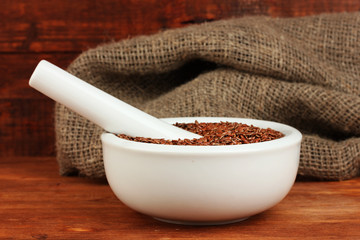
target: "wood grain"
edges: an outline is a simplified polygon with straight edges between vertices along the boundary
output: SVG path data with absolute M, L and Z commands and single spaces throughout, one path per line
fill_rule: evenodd
M 74 54 L 23 54 L 21 60 L 18 54 L 0 54 L 0 71 L 3 75 L 0 81 L 0 156 L 51 156 L 55 155 L 54 141 L 54 121 L 53 117 L 54 101 L 46 97 L 28 86 L 28 82 L 32 72 L 38 62 L 43 58 L 47 59 L 62 67 L 66 67 L 74 56 Z
M 312 15 L 324 13 L 343 12 L 351 12 L 360 10 L 359 1 L 353 0 L 345 0 L 341 1 L 333 0 L 304 1 L 289 1 L 283 0 L 279 1 L 273 0 L 268 6 L 268 12 L 270 16 L 275 17 L 296 17 Z
M 49 0 L 45 1 L 37 0 L 1 0 L 0 5 L 0 58 L 0 156 L 53 156 L 55 152 L 54 145 L 53 114 L 53 102 L 35 91 L 28 87 L 27 82 L 39 59 L 47 59 L 64 68 L 80 53 L 105 42 L 115 41 L 143 34 L 150 34 L 167 29 L 187 26 L 193 24 L 222 19 L 252 15 L 265 15 L 273 17 L 286 17 L 303 16 L 322 13 L 360 11 L 360 1 L 354 0 L 227 0 L 200 0 L 196 1 L 184 0 L 105 0 L 101 1 L 85 0 Z
M 229 225 L 200 227 L 176 225 L 164 223 L 133 211 L 120 202 L 114 195 L 105 181 L 86 179 L 74 177 L 59 177 L 55 158 L 15 157 L 10 157 L 0 162 L 0 229 L 0 239 L 180 239 L 304 239 L 360 239 L 360 201 L 360 178 L 344 182 L 296 182 L 289 195 L 279 204 L 267 211 L 252 217 L 245 221 Z
M 36 0 L 2 0 L 1 4 L 6 7 L 1 10 L 0 16 L 7 21 L 1 21 L 0 28 L 3 32 L 0 36 L 0 52 L 46 52 L 67 51 L 78 52 L 103 42 L 121 39 L 141 34 L 149 34 L 166 29 L 180 27 L 195 23 L 248 15 L 264 15 L 280 17 L 303 16 L 326 12 L 360 11 L 360 2 L 352 0 L 305 0 L 301 1 L 247 0 L 209 0 L 189 1 L 177 0 L 173 1 L 163 0 L 148 0 L 144 1 L 136 0 L 124 0 L 120 1 L 108 0 L 101 1 L 81 0 L 77 1 L 67 0 L 63 1 L 53 0 L 44 1 Z

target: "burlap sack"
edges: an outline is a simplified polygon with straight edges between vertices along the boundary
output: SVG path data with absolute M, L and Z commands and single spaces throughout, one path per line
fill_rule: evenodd
M 359 175 L 360 151 L 360 13 L 345 13 L 286 19 L 276 19 L 265 17 L 250 17 L 212 22 L 135 38 L 103 45 L 83 53 L 69 66 L 68 71 L 130 104 L 158 117 L 193 116 L 212 116 L 243 117 L 270 120 L 284 123 L 298 128 L 304 135 L 301 151 L 299 175 L 326 180 L 339 180 L 348 179 Z M 56 116 L 57 156 L 61 173 L 65 175 L 74 173 L 90 177 L 103 177 L 104 173 L 100 136 L 103 130 L 59 104 L 56 107 Z

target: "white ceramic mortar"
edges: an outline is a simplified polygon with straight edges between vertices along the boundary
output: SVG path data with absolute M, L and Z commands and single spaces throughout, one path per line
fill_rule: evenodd
M 264 211 L 276 205 L 288 194 L 296 178 L 299 162 L 301 135 L 299 131 L 289 126 L 283 124 L 261 120 L 234 118 L 199 118 L 182 118 L 162 119 L 170 123 L 180 122 L 185 123 L 197 121 L 202 122 L 217 122 L 222 121 L 237 122 L 264 128 L 271 128 L 286 134 L 283 138 L 260 143 L 225 146 L 188 146 L 162 145 L 136 142 L 122 139 L 111 133 L 103 133 L 101 137 L 103 148 L 105 171 L 110 187 L 118 198 L 129 207 L 137 211 L 164 221 L 175 223 L 198 225 L 223 224 L 239 221 Z

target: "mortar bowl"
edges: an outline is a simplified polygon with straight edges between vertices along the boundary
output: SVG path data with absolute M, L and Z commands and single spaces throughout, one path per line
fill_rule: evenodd
M 273 207 L 285 198 L 294 184 L 298 169 L 300 154 L 301 133 L 294 128 L 280 123 L 254 119 L 213 117 L 187 117 L 185 118 L 167 118 L 162 120 L 171 123 L 210 122 L 218 122 L 222 121 L 237 122 L 263 128 L 270 128 L 282 132 L 285 136 L 279 139 L 264 142 L 238 145 L 214 146 L 190 146 L 166 145 L 136 142 L 122 139 L 111 133 L 102 133 L 101 138 L 102 142 L 105 172 L 110 187 L 119 200 L 133 210 L 166 222 L 191 225 L 214 225 L 231 223 L 243 220 Z

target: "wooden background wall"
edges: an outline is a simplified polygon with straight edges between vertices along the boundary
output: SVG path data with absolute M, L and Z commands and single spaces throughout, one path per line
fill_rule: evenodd
M 53 110 L 54 102 L 29 87 L 28 80 L 37 63 L 42 59 L 46 59 L 61 67 L 65 68 L 80 53 L 101 43 L 114 40 L 118 40 L 142 34 L 150 34 L 164 29 L 183 27 L 190 24 L 233 17 L 239 17 L 247 15 L 265 15 L 273 17 L 292 17 L 334 12 L 345 12 L 360 11 L 360 0 L 354 0 L 100 0 L 0 0 L 0 158 L 6 156 L 55 156 L 54 141 Z

